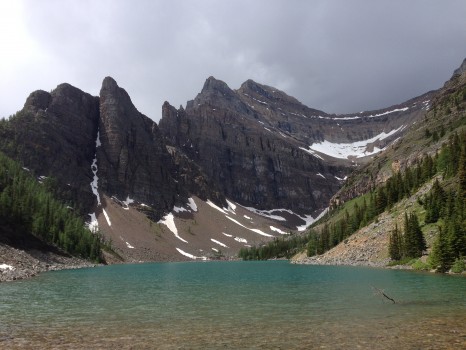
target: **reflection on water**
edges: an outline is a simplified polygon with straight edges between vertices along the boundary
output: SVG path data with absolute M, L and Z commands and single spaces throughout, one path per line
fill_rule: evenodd
M 128 265 L 48 273 L 31 280 L 0 285 L 0 348 L 32 348 L 79 349 L 83 348 L 164 349 L 311 349 L 315 348 L 412 349 L 466 349 L 466 279 L 409 272 L 358 268 L 320 266 L 296 266 L 281 262 L 213 263 L 191 263 Z M 396 305 L 373 293 L 373 284 L 398 301 Z

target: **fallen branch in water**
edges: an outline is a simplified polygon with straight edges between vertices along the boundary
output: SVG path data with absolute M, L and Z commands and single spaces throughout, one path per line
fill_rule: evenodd
M 384 297 L 389 300 L 393 302 L 394 304 L 396 303 L 394 299 L 390 297 L 386 294 L 385 294 L 384 290 L 382 290 L 373 286 L 371 286 L 374 291 L 375 289 L 375 292 L 383 297 Z

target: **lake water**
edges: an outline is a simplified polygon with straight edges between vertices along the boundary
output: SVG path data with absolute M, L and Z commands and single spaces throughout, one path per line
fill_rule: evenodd
M 126 349 L 310 349 L 318 348 L 337 349 L 466 349 L 466 278 L 404 271 L 349 267 L 292 265 L 284 261 L 265 262 L 207 262 L 118 265 L 77 270 L 49 272 L 30 280 L 0 284 L 0 348 L 63 349 L 99 348 Z M 396 300 L 394 304 L 376 292 L 373 287 L 384 290 L 386 294 Z

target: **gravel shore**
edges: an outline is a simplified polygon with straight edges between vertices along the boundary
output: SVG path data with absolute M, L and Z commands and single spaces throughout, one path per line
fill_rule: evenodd
M 49 271 L 67 269 L 72 269 L 97 266 L 89 261 L 69 256 L 65 253 L 57 252 L 47 252 L 36 250 L 22 250 L 0 243 L 0 282 L 19 280 L 33 277 L 42 272 Z

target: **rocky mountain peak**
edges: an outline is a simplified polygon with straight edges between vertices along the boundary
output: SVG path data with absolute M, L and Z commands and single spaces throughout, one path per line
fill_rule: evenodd
M 205 104 L 214 105 L 220 100 L 224 100 L 231 101 L 237 98 L 234 92 L 226 83 L 211 76 L 205 82 L 201 92 L 197 95 L 194 101 L 194 106 Z
M 108 76 L 104 78 L 102 84 L 102 89 L 111 90 L 115 90 L 119 87 L 117 83 L 112 77 Z
M 466 72 L 466 58 L 465 58 L 459 68 L 458 68 L 454 71 L 453 76 L 457 75 L 461 75 L 462 73 Z
M 128 93 L 124 89 L 119 87 L 117 83 L 114 79 L 110 77 L 104 78 L 100 92 L 101 105 L 105 105 L 108 107 L 112 105 L 123 105 L 127 108 L 137 111 L 135 106 L 133 105 L 130 97 Z
M 237 91 L 242 95 L 265 98 L 271 102 L 283 102 L 292 104 L 297 105 L 303 105 L 297 99 L 293 97 L 288 95 L 282 91 L 270 86 L 260 84 L 250 79 L 245 81 Z
M 48 107 L 50 103 L 52 98 L 50 94 L 50 93 L 47 92 L 42 90 L 38 90 L 33 92 L 32 92 L 27 99 L 24 106 L 25 109 L 37 110 L 40 109 L 44 110 Z
M 174 196 L 177 192 L 176 185 L 171 175 L 173 171 L 173 164 L 160 134 L 157 124 L 137 110 L 126 91 L 118 86 L 115 80 L 110 77 L 105 77 L 100 93 L 100 114 L 99 129 L 101 146 L 97 150 L 97 160 L 100 182 L 99 187 L 110 196 L 114 195 L 123 200 L 128 196 L 134 199 L 152 206 L 155 211 L 155 217 L 158 218 L 165 211 L 171 208 L 174 202 Z

